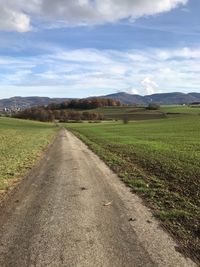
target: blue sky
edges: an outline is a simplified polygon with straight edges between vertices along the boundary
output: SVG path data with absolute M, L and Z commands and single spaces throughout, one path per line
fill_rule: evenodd
M 200 19 L 199 15 L 200 5 L 200 0 L 97 0 L 28 0 L 15 0 L 14 5 L 12 0 L 1 0 L 0 17 L 0 98 L 15 96 L 29 96 L 34 95 L 56 97 L 83 97 L 95 95 L 102 95 L 122 91 L 143 95 L 147 94 L 176 91 L 187 92 L 200 92 Z

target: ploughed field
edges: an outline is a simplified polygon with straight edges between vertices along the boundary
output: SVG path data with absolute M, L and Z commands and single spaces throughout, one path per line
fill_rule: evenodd
M 119 122 L 85 123 L 69 123 L 65 126 L 72 131 L 80 138 L 106 162 L 121 178 L 132 190 L 142 196 L 145 202 L 152 208 L 155 215 L 161 220 L 163 225 L 178 239 L 180 244 L 179 249 L 189 251 L 195 257 L 199 259 L 200 255 L 200 168 L 200 117 L 196 115 L 187 115 L 179 117 L 171 117 L 164 119 L 130 122 L 126 124 Z
M 20 120 L 2 117 L 0 120 L 0 193 L 6 191 L 12 184 L 17 182 L 21 177 L 25 175 L 39 157 L 41 153 L 53 139 L 55 135 L 56 131 L 56 127 L 52 124 Z

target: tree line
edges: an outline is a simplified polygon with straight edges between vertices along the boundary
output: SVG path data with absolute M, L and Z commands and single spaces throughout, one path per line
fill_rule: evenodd
M 92 111 L 86 111 L 90 109 L 95 109 L 99 107 L 110 106 L 120 106 L 121 104 L 119 101 L 110 99 L 104 99 L 92 98 L 94 99 L 89 99 L 73 100 L 64 102 L 59 104 L 53 103 L 46 106 L 34 107 L 19 111 L 12 116 L 16 118 L 25 119 L 36 120 L 46 122 L 51 122 L 56 120 L 61 122 L 74 121 L 78 121 L 87 120 L 96 121 L 103 120 L 104 116 L 100 113 Z
M 62 122 L 72 121 L 91 120 L 95 121 L 96 120 L 103 120 L 103 115 L 99 113 L 95 112 L 83 111 L 84 112 L 78 111 L 71 111 L 66 109 L 64 110 L 52 110 L 48 109 L 45 107 L 36 107 L 27 109 L 24 110 L 16 113 L 12 115 L 12 116 L 16 118 L 23 119 L 35 120 L 45 122 L 51 122 L 56 120 Z
M 118 100 L 102 98 L 89 98 L 87 99 L 75 99 L 63 102 L 59 104 L 55 103 L 52 103 L 47 106 L 47 108 L 52 110 L 67 109 L 95 109 L 100 107 L 111 106 L 121 106 L 121 102 Z

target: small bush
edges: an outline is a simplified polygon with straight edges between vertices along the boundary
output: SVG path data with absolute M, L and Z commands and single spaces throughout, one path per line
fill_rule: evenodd
M 145 108 L 148 110 L 159 110 L 160 109 L 160 105 L 155 103 L 151 103 Z
M 124 124 L 128 124 L 129 123 L 129 119 L 128 116 L 124 116 L 123 118 L 123 122 Z

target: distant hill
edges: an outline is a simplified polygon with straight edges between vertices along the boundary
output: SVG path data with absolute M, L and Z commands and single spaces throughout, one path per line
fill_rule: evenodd
M 186 94 L 178 92 L 171 93 L 167 93 L 155 94 L 143 96 L 134 94 L 130 94 L 123 92 L 118 92 L 120 93 L 116 93 L 103 96 L 98 96 L 101 98 L 108 98 L 118 100 L 122 103 L 125 104 L 139 104 L 146 105 L 150 103 L 156 103 L 168 105 L 173 104 L 186 104 L 194 102 L 200 102 L 200 93 L 190 93 Z M 60 103 L 64 101 L 71 99 L 69 98 L 58 98 L 40 97 L 34 96 L 36 97 L 14 97 L 6 99 L 1 99 L 0 102 L 0 110 L 7 108 L 10 109 L 22 108 L 21 109 L 32 107 L 34 106 L 47 105 L 51 103 Z
M 189 94 L 180 93 L 178 92 L 174 92 L 176 93 L 171 93 L 155 94 L 147 96 L 144 97 L 147 103 L 153 102 L 161 104 L 187 104 L 196 101 L 200 100 L 200 93 L 199 95 L 199 99 L 198 96 L 196 97 L 189 93 Z
M 130 94 L 123 92 L 119 92 L 121 93 L 116 93 L 107 95 L 105 96 L 101 96 L 104 98 L 109 98 L 113 99 L 118 100 L 122 103 L 125 104 L 146 104 L 146 102 L 143 96 L 138 95 L 134 94 Z
M 200 93 L 190 93 L 190 95 L 196 98 L 200 99 Z
M 0 108 L 1 110 L 6 108 L 11 109 L 21 108 L 21 109 L 33 107 L 34 106 L 47 105 L 51 103 L 60 103 L 64 101 L 69 100 L 69 98 L 58 98 L 40 97 L 35 96 L 33 97 L 20 97 L 16 96 L 18 97 L 14 97 L 6 99 L 0 99 Z
M 119 100 L 123 103 L 126 104 L 143 104 L 156 103 L 169 105 L 172 104 L 186 104 L 194 102 L 200 101 L 200 93 L 190 93 L 186 94 L 177 92 L 171 93 L 167 93 L 155 94 L 143 96 L 121 92 L 104 96 L 103 97 L 107 98 L 111 98 Z

